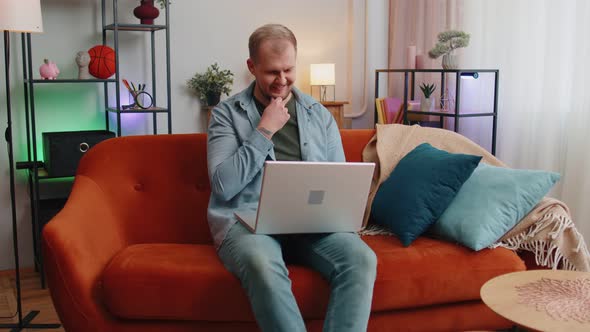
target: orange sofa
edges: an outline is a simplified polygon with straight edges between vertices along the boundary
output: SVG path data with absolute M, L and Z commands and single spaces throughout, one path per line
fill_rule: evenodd
M 81 161 L 71 194 L 63 210 L 44 227 L 42 244 L 48 283 L 53 302 L 66 331 L 258 331 L 246 297 L 237 279 L 224 268 L 216 256 L 206 219 L 206 212 L 210 191 L 207 171 L 205 134 L 176 134 L 172 135 L 123 137 L 107 140 L 94 147 Z M 512 324 L 494 313 L 481 302 L 479 291 L 484 282 L 498 275 L 526 268 L 516 253 L 501 248 L 476 252 L 454 244 L 422 237 L 406 248 L 393 236 L 367 236 L 363 238 L 378 256 L 378 268 L 368 331 L 458 331 L 509 328 Z M 293 290 L 310 332 L 320 331 L 329 296 L 329 285 L 315 271 L 299 266 L 289 266 Z M 374 134 L 374 130 L 342 130 L 342 137 L 347 160 L 360 162 L 362 149 Z

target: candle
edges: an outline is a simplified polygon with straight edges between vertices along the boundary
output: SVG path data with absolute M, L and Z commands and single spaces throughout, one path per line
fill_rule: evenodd
M 417 54 L 415 58 L 415 63 L 416 69 L 424 69 L 425 67 L 425 56 L 422 54 Z

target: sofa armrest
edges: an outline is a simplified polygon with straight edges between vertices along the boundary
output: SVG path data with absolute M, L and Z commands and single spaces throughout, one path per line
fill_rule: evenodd
M 93 180 L 83 175 L 76 177 L 73 189 L 65 206 L 44 228 L 42 242 L 45 267 L 49 289 L 57 312 L 66 329 L 76 331 L 88 330 L 90 326 L 99 330 L 107 326 L 101 326 L 97 322 L 104 321 L 104 317 L 109 317 L 101 303 L 101 279 L 102 272 L 113 256 L 127 245 L 121 222 L 109 205 L 107 197 Z

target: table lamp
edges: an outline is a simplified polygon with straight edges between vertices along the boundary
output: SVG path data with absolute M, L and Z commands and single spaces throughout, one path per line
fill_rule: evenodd
M 334 97 L 335 95 L 335 64 L 327 63 L 322 64 L 310 64 L 310 83 L 311 87 L 315 86 L 319 86 L 320 90 L 320 101 L 322 102 L 327 100 L 326 95 L 326 91 L 328 86 L 332 86 L 334 91 Z
M 22 305 L 19 262 L 17 225 L 15 195 L 14 159 L 13 155 L 11 111 L 10 74 L 10 32 L 20 32 L 24 33 L 39 32 L 43 32 L 40 0 L 0 0 L 0 30 L 4 31 L 4 44 L 6 95 L 7 128 L 5 132 L 5 137 L 8 147 L 11 203 L 14 257 L 15 262 L 17 306 L 18 322 L 7 324 L 0 324 L 0 328 L 8 328 L 12 331 L 20 331 L 26 328 L 41 329 L 58 328 L 61 324 L 32 324 L 30 323 L 40 311 L 32 311 L 23 318 L 22 311 Z

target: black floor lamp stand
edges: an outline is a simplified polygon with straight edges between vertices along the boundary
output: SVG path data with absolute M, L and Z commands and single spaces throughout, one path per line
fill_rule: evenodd
M 7 324 L 0 324 L 0 329 L 10 329 L 15 332 L 25 329 L 52 329 L 59 328 L 61 324 L 35 324 L 30 322 L 39 314 L 39 311 L 30 311 L 27 315 L 23 317 L 22 312 L 22 303 L 20 277 L 18 243 L 16 207 L 15 186 L 14 163 L 12 137 L 11 104 L 10 91 L 10 75 L 9 71 L 10 59 L 10 40 L 9 31 L 4 31 L 5 70 L 6 83 L 7 115 L 7 128 L 5 132 L 5 137 L 8 146 L 9 168 L 10 185 L 11 205 L 14 255 L 16 276 L 16 286 L 17 308 L 18 322 Z

